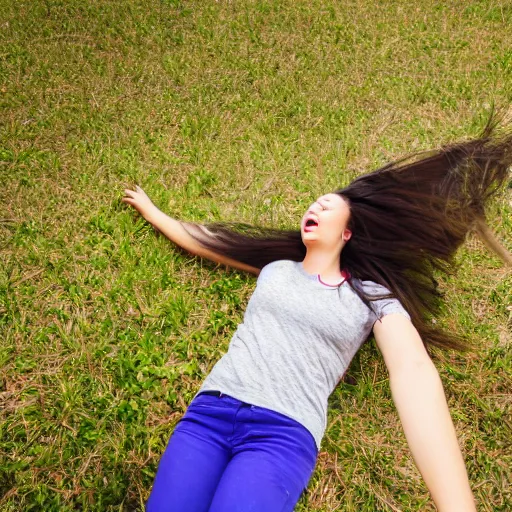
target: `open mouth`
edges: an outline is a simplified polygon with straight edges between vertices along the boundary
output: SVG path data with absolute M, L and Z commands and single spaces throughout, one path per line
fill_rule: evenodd
M 304 225 L 304 231 L 307 232 L 314 230 L 317 226 L 318 228 L 318 221 L 314 218 L 311 217 L 307 219 Z

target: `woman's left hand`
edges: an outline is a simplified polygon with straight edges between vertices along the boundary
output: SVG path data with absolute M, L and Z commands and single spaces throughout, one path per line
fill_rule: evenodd
M 417 331 L 409 319 L 400 314 L 390 314 L 375 323 L 374 332 L 377 344 L 384 357 L 389 372 L 392 395 L 414 460 L 430 492 L 439 512 L 477 512 L 463 459 L 447 404 L 440 377 L 423 344 Z

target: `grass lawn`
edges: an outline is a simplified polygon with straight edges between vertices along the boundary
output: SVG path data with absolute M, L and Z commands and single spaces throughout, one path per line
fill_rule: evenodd
M 206 374 L 226 349 L 255 284 L 251 276 L 211 266 L 176 250 L 120 200 L 124 186 L 141 185 L 161 209 L 179 218 L 197 221 L 231 220 L 294 228 L 313 197 L 347 184 L 351 179 L 392 159 L 480 133 L 493 104 L 507 108 L 512 102 L 512 6 L 507 0 L 442 1 L 226 0 L 0 0 L 0 511 L 141 511 L 167 440 Z M 440 280 L 447 302 L 439 322 L 473 343 L 470 353 L 434 352 L 480 511 L 512 511 L 512 274 L 472 236 L 458 254 L 459 271 Z M 350 367 L 348 380 L 332 393 L 328 427 L 314 476 L 296 511 L 435 511 L 409 452 L 391 399 L 386 369 L 372 341 L 367 342 Z M 512 251 L 512 189 L 511 184 L 489 208 L 489 223 L 507 248 Z

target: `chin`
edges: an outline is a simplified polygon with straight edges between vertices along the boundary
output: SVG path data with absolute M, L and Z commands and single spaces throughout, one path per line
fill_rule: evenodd
M 301 236 L 302 241 L 305 246 L 307 246 L 316 242 L 317 242 L 317 238 L 314 234 L 310 233 L 302 233 Z

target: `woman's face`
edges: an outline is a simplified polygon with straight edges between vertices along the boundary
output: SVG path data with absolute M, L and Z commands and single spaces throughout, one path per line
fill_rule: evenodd
M 329 193 L 318 198 L 309 208 L 302 219 L 301 226 L 301 233 L 303 242 L 306 247 L 317 247 L 328 250 L 341 250 L 345 242 L 349 240 L 351 236 L 351 232 L 347 227 L 350 216 L 350 210 L 348 202 L 340 195 L 335 193 Z

